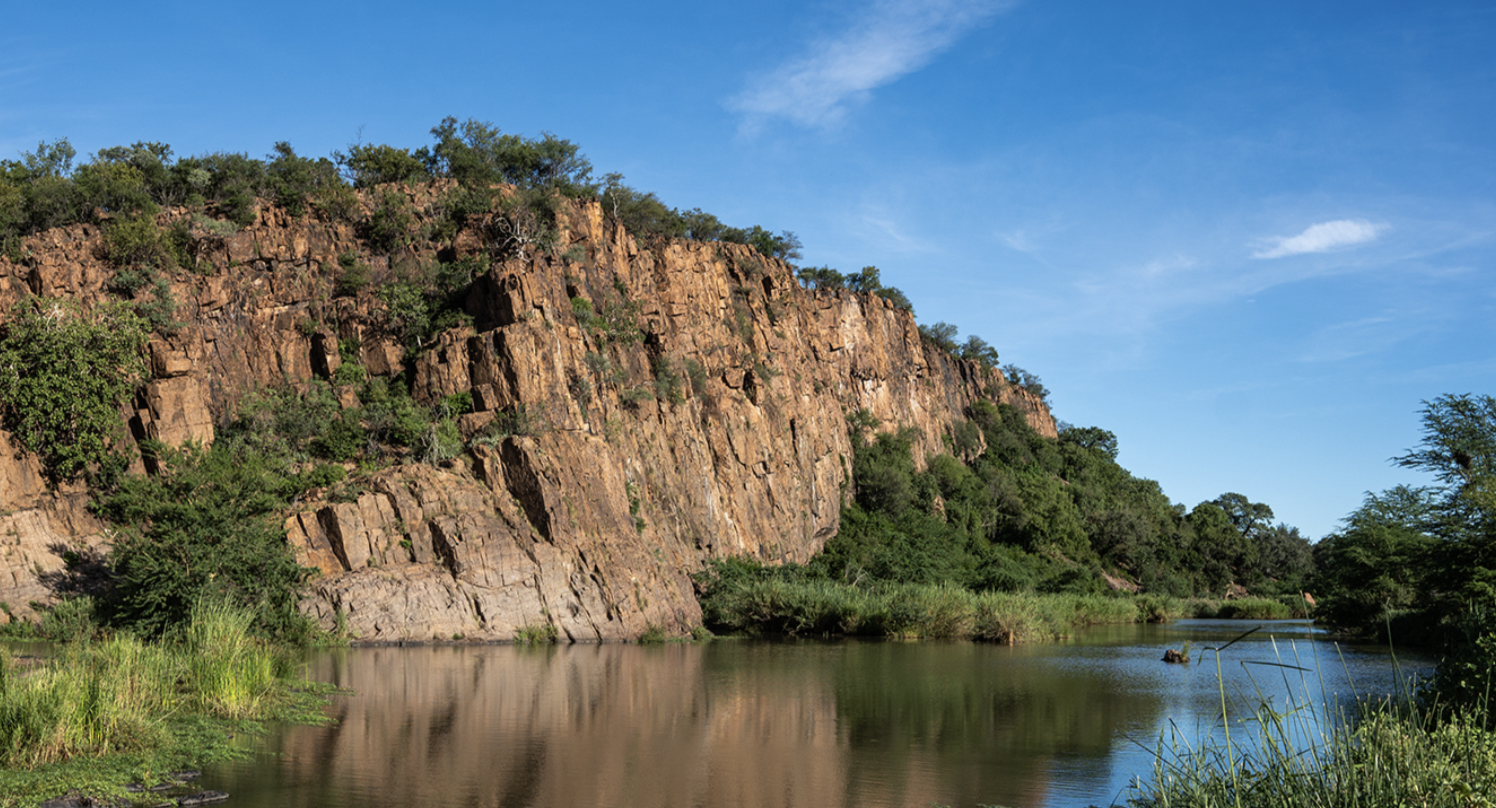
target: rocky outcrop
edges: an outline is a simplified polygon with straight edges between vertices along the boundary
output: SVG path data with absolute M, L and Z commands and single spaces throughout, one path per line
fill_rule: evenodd
M 955 359 L 923 342 L 910 315 L 871 295 L 802 289 L 789 266 L 736 244 L 680 242 L 641 245 L 594 203 L 563 206 L 554 250 L 493 265 L 466 292 L 471 325 L 446 332 L 410 356 L 391 333 L 383 304 L 372 293 L 333 297 L 337 257 L 353 251 L 368 265 L 376 286 L 400 268 L 436 257 L 413 249 L 371 258 L 351 226 L 264 209 L 255 225 L 225 236 L 193 230 L 196 268 L 171 280 L 182 327 L 150 342 L 151 380 L 124 415 L 135 438 L 206 442 L 251 390 L 334 377 L 349 345 L 370 374 L 410 373 L 417 398 L 428 403 L 469 392 L 475 409 L 460 420 L 466 438 L 482 438 L 486 424 L 505 418 L 511 435 L 475 440 L 465 455 L 438 466 L 405 463 L 369 473 L 358 494 L 307 502 L 286 517 L 287 536 L 306 565 L 320 569 L 304 608 L 329 628 L 339 623 L 365 640 L 510 639 L 519 627 L 552 626 L 562 637 L 598 641 L 635 637 L 651 625 L 682 633 L 701 619 L 688 576 L 713 557 L 740 555 L 768 561 L 805 561 L 835 533 L 852 461 L 845 413 L 866 408 L 888 428 L 915 427 L 917 456 L 944 450 L 953 426 L 979 397 L 1019 406 L 1039 432 L 1054 435 L 1054 422 L 1041 402 L 974 363 Z M 85 490 L 49 490 L 34 460 L 3 441 L 0 505 L 11 528 L 0 564 L 0 598 L 22 612 L 79 553 L 99 552 L 109 537 L 84 508 Z M 110 272 L 98 257 L 99 229 L 82 225 L 29 238 L 27 266 L 0 261 L 0 306 L 30 294 L 100 299 Z M 460 234 L 444 256 L 474 254 L 481 245 Z M 442 189 L 403 189 L 418 210 Z M 354 389 L 339 388 L 339 400 L 357 405 Z

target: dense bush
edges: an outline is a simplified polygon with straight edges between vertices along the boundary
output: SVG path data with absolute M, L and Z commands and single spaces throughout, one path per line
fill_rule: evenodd
M 157 444 L 149 447 L 161 471 L 151 476 L 122 476 L 116 490 L 98 500 L 99 511 L 119 528 L 109 559 L 115 575 L 113 588 L 101 605 L 107 621 L 154 637 L 186 622 L 195 604 L 207 600 L 229 603 L 252 614 L 256 629 L 268 635 L 288 639 L 303 639 L 313 632 L 308 620 L 296 610 L 304 583 L 312 572 L 298 565 L 285 538 L 281 512 L 300 487 L 272 460 L 241 443 L 226 441 L 207 449 L 188 446 L 177 451 Z
M 14 305 L 0 331 L 0 409 L 6 426 L 24 447 L 37 454 L 55 479 L 72 479 L 91 471 L 105 484 L 129 463 L 122 451 L 124 435 L 118 411 L 144 378 L 143 350 L 147 336 L 142 320 L 126 307 L 106 303 L 86 312 L 69 301 L 42 298 L 24 300 Z

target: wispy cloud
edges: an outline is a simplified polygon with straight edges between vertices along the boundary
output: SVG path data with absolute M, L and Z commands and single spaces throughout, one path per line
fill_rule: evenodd
M 1384 224 L 1376 224 L 1363 220 L 1337 220 L 1312 225 L 1297 235 L 1267 239 L 1262 249 L 1254 253 L 1253 257 L 1259 259 L 1272 259 L 1308 253 L 1320 253 L 1364 243 L 1376 239 L 1388 226 Z
M 1013 4 L 999 0 L 876 0 L 853 25 L 837 34 L 810 44 L 806 55 L 793 59 L 768 73 L 750 80 L 747 87 L 728 102 L 728 107 L 745 116 L 745 126 L 755 127 L 772 118 L 783 118 L 802 126 L 819 127 L 834 125 L 843 117 L 849 104 L 865 97 L 874 89 L 922 68 L 967 32 Z

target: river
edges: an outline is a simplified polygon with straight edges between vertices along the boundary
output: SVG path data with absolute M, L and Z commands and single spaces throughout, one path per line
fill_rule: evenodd
M 229 791 L 232 808 L 479 808 L 522 805 L 549 808 L 805 808 L 998 805 L 1025 808 L 1107 805 L 1124 798 L 1132 777 L 1149 774 L 1160 734 L 1175 732 L 1191 743 L 1220 735 L 1221 699 L 1213 654 L 1201 648 L 1223 644 L 1254 625 L 1264 627 L 1220 653 L 1236 743 L 1251 734 L 1243 720 L 1257 701 L 1315 703 L 1395 690 L 1396 677 L 1386 649 L 1337 646 L 1306 622 L 1183 621 L 1165 625 L 1102 627 L 1060 644 L 1011 647 L 961 642 L 745 641 L 658 645 L 373 647 L 323 651 L 309 659 L 309 676 L 354 691 L 334 700 L 331 727 L 282 727 L 252 740 L 252 759 L 207 768 L 201 786 Z M 1196 665 L 1160 662 L 1164 649 L 1192 643 Z M 1424 670 L 1425 660 L 1404 658 L 1403 672 Z

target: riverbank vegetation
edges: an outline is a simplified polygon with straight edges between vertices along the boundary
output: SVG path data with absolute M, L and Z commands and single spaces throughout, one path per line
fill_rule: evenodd
M 200 601 L 185 622 L 150 642 L 128 633 L 84 633 L 61 645 L 46 659 L 19 658 L 0 645 L 0 807 L 30 805 L 71 790 L 105 798 L 124 798 L 127 783 L 154 785 L 165 773 L 239 755 L 229 741 L 232 735 L 255 731 L 262 721 L 321 722 L 327 688 L 301 679 L 294 652 L 255 635 L 253 614 L 211 601 Z
M 1188 749 L 1162 744 L 1154 777 L 1138 786 L 1128 803 L 1137 808 L 1266 808 L 1408 805 L 1459 808 L 1496 805 L 1496 719 L 1491 700 L 1496 693 L 1496 398 L 1486 395 L 1445 395 L 1423 404 L 1421 444 L 1394 459 L 1400 465 L 1430 473 L 1435 483 L 1422 487 L 1402 486 L 1367 497 L 1365 503 L 1345 520 L 1342 529 L 1316 546 L 1322 620 L 1341 630 L 1434 647 L 1440 660 L 1431 679 L 1410 684 L 1395 700 L 1363 704 L 1359 712 L 1347 715 L 1317 704 L 1258 705 L 1252 719 L 1234 727 L 1223 718 L 1221 739 Z M 1305 730 L 1310 718 L 1327 729 L 1322 734 Z M 1238 732 L 1235 746 L 1228 741 L 1233 728 Z
M 1309 616 L 1309 605 L 1300 590 L 1313 566 L 1309 545 L 1292 527 L 1272 524 L 1272 508 L 1232 492 L 1190 509 L 1170 502 L 1155 482 L 1136 478 L 1116 463 L 1116 437 L 1103 429 L 1062 426 L 1057 439 L 1036 434 L 1018 408 L 979 400 L 946 437 L 946 451 L 915 462 L 916 431 L 884 429 L 867 411 L 850 414 L 852 494 L 843 506 L 839 532 L 807 564 L 766 567 L 737 560 L 720 562 L 697 579 L 706 621 L 711 630 L 728 632 L 895 636 L 952 636 L 1009 641 L 1051 638 L 1094 623 L 1168 620 L 1185 616 L 1274 619 Z

